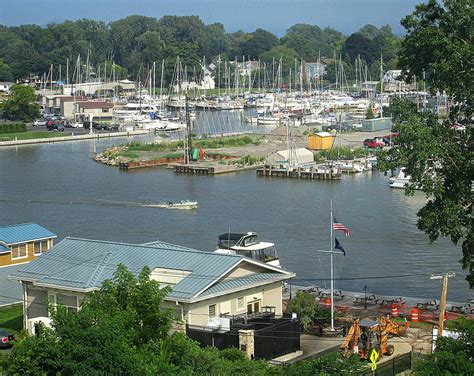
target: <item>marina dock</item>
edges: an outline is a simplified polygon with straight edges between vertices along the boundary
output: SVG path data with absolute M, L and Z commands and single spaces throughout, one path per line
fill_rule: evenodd
M 259 168 L 256 170 L 257 176 L 266 177 L 281 177 L 302 179 L 319 180 L 339 180 L 342 178 L 342 174 L 340 170 L 335 168 L 331 168 L 326 166 L 321 166 L 306 168 L 301 167 L 293 168 L 286 168 L 276 167 L 269 165 L 264 165 L 263 168 Z
M 257 168 L 258 166 L 254 165 L 248 166 L 222 165 L 212 165 L 190 164 L 185 165 L 183 164 L 174 164 L 170 166 L 172 167 L 176 173 L 185 174 L 211 175 L 215 175 L 229 173 L 233 173 L 241 171 L 252 170 Z

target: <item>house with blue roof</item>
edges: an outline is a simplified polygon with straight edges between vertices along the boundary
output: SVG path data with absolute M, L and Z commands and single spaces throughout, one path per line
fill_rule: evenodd
M 56 234 L 35 223 L 26 223 L 7 226 L 0 226 L 0 267 L 10 266 L 29 262 L 35 259 L 53 247 Z
M 82 301 L 89 292 L 100 289 L 104 281 L 111 279 L 119 264 L 123 264 L 137 276 L 146 265 L 151 271 L 151 278 L 157 281 L 163 286 L 171 286 L 171 291 L 166 299 L 167 306 L 173 307 L 176 315 L 189 325 L 205 327 L 215 325 L 215 318 L 258 313 L 269 309 L 278 316 L 282 314 L 282 283 L 296 275 L 291 272 L 242 256 L 201 251 L 159 241 L 140 245 L 74 238 L 65 238 L 40 258 L 20 268 L 9 277 L 20 281 L 24 290 L 24 324 L 26 329 L 30 320 L 49 317 L 48 304 L 65 306 L 69 310 L 74 312 L 80 309 Z

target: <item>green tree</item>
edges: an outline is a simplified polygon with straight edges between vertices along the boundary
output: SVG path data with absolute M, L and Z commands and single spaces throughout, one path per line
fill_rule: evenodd
M 253 60 L 257 59 L 259 55 L 271 50 L 275 47 L 279 45 L 279 38 L 272 33 L 262 29 L 257 29 L 255 32 L 251 33 L 250 38 L 246 39 L 241 43 L 241 47 L 242 55 Z M 237 56 L 238 60 L 241 56 Z
M 406 193 L 412 195 L 416 188 L 421 188 L 426 194 L 428 201 L 418 212 L 418 228 L 428 234 L 430 240 L 434 241 L 440 236 L 448 236 L 455 244 L 462 239 L 462 249 L 463 253 L 462 266 L 470 271 L 467 277 L 471 287 L 474 285 L 473 260 L 474 245 L 473 234 L 472 201 L 471 185 L 474 174 L 474 153 L 471 142 L 473 130 L 470 126 L 464 132 L 453 129 L 447 124 L 441 124 L 436 116 L 430 113 L 417 113 L 413 105 L 402 101 L 395 101 L 389 110 L 395 118 L 395 129 L 399 134 L 396 146 L 387 151 L 380 151 L 378 156 L 380 169 L 384 171 L 405 167 L 407 173 L 411 178 L 411 182 L 406 189 Z
M 472 320 L 462 317 L 458 320 L 454 321 L 450 329 L 458 333 L 459 337 L 455 339 L 448 337 L 439 337 L 436 342 L 436 349 L 434 353 L 430 355 L 425 359 L 415 364 L 414 371 L 415 375 L 423 376 L 460 375 L 474 375 L 474 363 L 471 362 L 474 357 L 474 320 Z
M 15 120 L 30 121 L 39 116 L 39 106 L 35 102 L 36 96 L 33 88 L 23 85 L 13 85 L 10 89 L 10 94 L 7 100 L 2 103 L 2 109 L 4 118 L 11 120 Z
M 374 119 L 375 115 L 374 117 L 374 111 L 373 113 L 372 107 L 370 104 L 367 108 L 366 115 L 366 119 Z
M 267 63 L 267 68 L 271 70 L 272 69 L 271 65 L 274 60 L 275 62 L 275 75 L 279 63 L 281 62 L 282 68 L 282 74 L 284 81 L 288 76 L 290 67 L 293 67 L 295 60 L 299 57 L 295 50 L 285 46 L 277 46 L 266 52 L 259 56 L 260 60 Z M 271 77 L 272 72 L 268 75 Z
M 147 267 L 136 277 L 121 264 L 115 273 L 112 281 L 106 281 L 100 290 L 89 294 L 77 314 L 69 313 L 63 306 L 51 310 L 53 330 L 42 326 L 39 337 L 27 337 L 17 342 L 11 354 L 3 365 L 8 374 L 39 374 L 43 372 L 47 374 L 111 374 L 142 374 L 150 367 L 157 367 L 157 361 L 150 355 L 162 341 L 168 338 L 172 320 L 172 312 L 161 307 L 169 288 L 161 288 L 156 281 L 150 280 L 150 271 Z
M 3 81 L 9 81 L 13 80 L 13 77 L 10 66 L 7 64 L 1 59 L 0 60 L 0 80 Z
M 412 81 L 413 76 L 420 78 L 426 72 L 432 91 L 444 91 L 451 97 L 456 106 L 451 114 L 453 119 L 459 116 L 470 119 L 473 113 L 474 99 L 474 41 L 474 6 L 472 0 L 446 0 L 442 1 L 430 0 L 426 3 L 417 5 L 414 13 L 402 19 L 401 23 L 405 27 L 407 34 L 401 45 L 400 58 L 400 64 L 403 68 L 403 72 L 406 79 Z
M 414 187 L 419 187 L 426 193 L 428 200 L 426 204 L 418 213 L 418 228 L 428 234 L 432 242 L 440 236 L 448 236 L 455 245 L 462 240 L 462 267 L 468 270 L 467 279 L 471 288 L 474 287 L 474 220 L 472 214 L 472 182 L 474 178 L 474 150 L 472 140 L 474 129 L 472 125 L 473 103 L 473 63 L 474 59 L 472 26 L 474 22 L 474 8 L 472 2 L 467 0 L 447 0 L 442 3 L 432 0 L 427 3 L 418 5 L 414 13 L 402 19 L 402 24 L 407 30 L 407 34 L 401 46 L 400 61 L 405 77 L 410 80 L 413 75 L 420 77 L 425 69 L 432 92 L 444 91 L 451 97 L 455 105 L 450 115 L 450 121 L 442 125 L 433 114 L 418 114 L 405 105 L 405 112 L 395 125 L 400 134 L 398 147 L 380 154 L 384 169 L 393 169 L 399 167 L 406 167 L 406 171 L 411 177 L 413 184 L 407 188 L 407 193 L 413 193 Z M 456 121 L 466 124 L 465 132 L 454 130 L 449 125 Z
M 328 317 L 328 313 L 320 309 L 315 300 L 314 296 L 310 293 L 306 291 L 298 291 L 295 298 L 292 299 L 289 304 L 287 310 L 290 313 L 296 313 L 302 324 L 305 328 L 312 323 L 319 319 Z

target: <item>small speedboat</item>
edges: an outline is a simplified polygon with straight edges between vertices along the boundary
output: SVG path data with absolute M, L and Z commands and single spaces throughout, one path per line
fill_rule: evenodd
M 171 202 L 162 202 L 155 204 L 146 204 L 142 206 L 149 207 L 159 208 L 174 209 L 189 210 L 193 209 L 197 209 L 198 205 L 198 202 L 194 201 L 186 200 L 181 200 L 183 201 Z

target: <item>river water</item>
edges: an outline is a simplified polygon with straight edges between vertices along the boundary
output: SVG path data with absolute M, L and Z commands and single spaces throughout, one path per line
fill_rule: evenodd
M 439 299 L 442 285 L 439 280 L 430 280 L 431 273 L 455 271 L 457 276 L 449 281 L 448 300 L 465 302 L 471 295 L 458 262 L 461 256 L 460 248 L 443 238 L 432 245 L 416 227 L 416 212 L 424 202 L 424 194 L 418 193 L 413 197 L 405 197 L 402 191 L 389 189 L 387 177 L 378 172 L 345 177 L 340 182 L 304 181 L 257 177 L 254 171 L 218 176 L 178 175 L 164 168 L 146 169 L 126 172 L 94 162 L 91 157 L 94 150 L 100 151 L 112 144 L 123 143 L 127 139 L 89 140 L 75 142 L 0 148 L 0 225 L 36 222 L 57 233 L 59 240 L 67 236 L 143 244 L 157 239 L 203 250 L 215 250 L 218 235 L 229 230 L 236 232 L 256 231 L 261 239 L 275 243 L 283 266 L 297 274 L 298 283 L 329 287 L 329 256 L 315 251 L 330 248 L 330 200 L 333 199 L 335 216 L 350 229 L 350 236 L 337 235 L 348 255 L 334 257 L 336 287 L 361 292 L 366 285 L 369 293 Z M 200 207 L 195 211 L 180 211 L 142 207 L 138 205 L 183 199 L 197 200 Z

